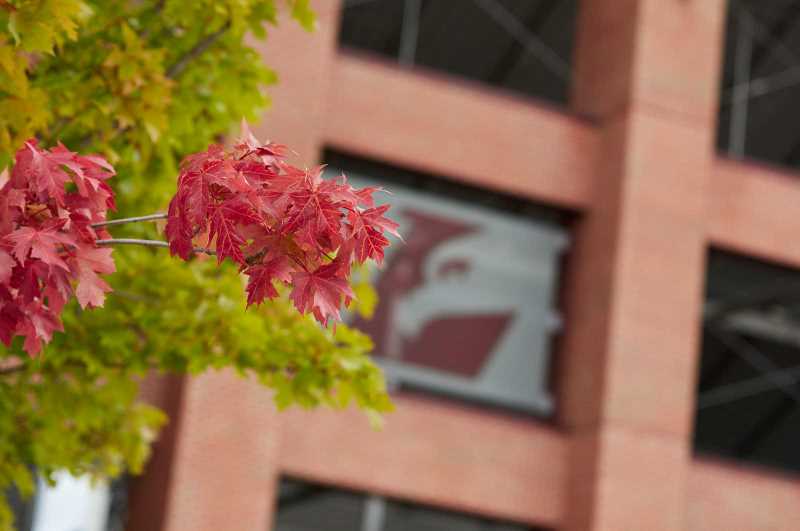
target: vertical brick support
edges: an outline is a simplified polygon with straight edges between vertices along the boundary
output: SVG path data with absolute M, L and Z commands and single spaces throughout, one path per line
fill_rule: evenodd
M 278 421 L 269 392 L 252 379 L 246 380 L 228 371 L 208 373 L 185 381 L 172 460 L 164 531 L 215 531 L 226 529 L 268 530 L 274 494 L 275 469 L 279 444 Z
M 141 398 L 146 402 L 164 411 L 169 419 L 167 425 L 162 428 L 152 447 L 152 452 L 143 474 L 132 478 L 128 488 L 128 516 L 127 527 L 129 531 L 162 529 L 166 519 L 168 495 L 172 477 L 172 464 L 175 448 L 175 439 L 178 429 L 185 377 L 177 375 L 159 375 L 152 372 L 142 383 L 140 390 Z
M 573 105 L 576 110 L 597 120 L 600 139 L 591 208 L 578 224 L 576 250 L 568 273 L 567 316 L 568 330 L 564 345 L 564 377 L 560 414 L 571 440 L 571 472 L 568 484 L 564 530 L 577 531 L 676 530 L 685 529 L 686 478 L 690 459 L 690 443 L 706 242 L 706 197 L 713 153 L 725 0 L 582 0 L 579 20 Z
M 254 381 L 242 379 L 230 372 L 219 372 L 188 379 L 184 383 L 174 438 L 174 448 L 163 529 L 167 531 L 218 531 L 223 529 L 268 530 L 271 526 L 278 469 L 278 449 L 280 445 L 280 423 L 269 392 Z M 315 33 L 307 33 L 285 15 L 279 29 L 270 29 L 267 43 L 258 45 L 266 63 L 278 72 L 280 83 L 268 89 L 274 104 L 259 124 L 252 124 L 253 131 L 262 139 L 270 138 L 289 145 L 301 155 L 301 163 L 308 165 L 316 164 L 320 155 L 329 81 L 335 53 L 340 4 L 339 0 L 317 0 L 312 3 L 318 16 L 319 28 Z

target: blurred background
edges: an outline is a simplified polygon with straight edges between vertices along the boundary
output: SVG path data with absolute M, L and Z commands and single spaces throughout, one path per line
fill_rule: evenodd
M 316 3 L 320 30 L 311 37 L 288 25 L 272 33 L 263 54 L 282 78 L 258 131 L 348 174 L 354 183 L 383 185 L 406 242 L 393 245 L 383 268 L 372 275 L 381 298 L 374 319 L 355 323 L 372 336 L 398 408 L 376 432 L 358 412 L 274 412 L 267 391 L 227 374 L 152 382 L 148 396 L 172 417 L 145 475 L 98 487 L 72 481 L 20 508 L 33 531 L 179 530 L 372 531 L 796 529 L 800 520 L 800 257 L 800 126 L 800 0 L 339 0 Z

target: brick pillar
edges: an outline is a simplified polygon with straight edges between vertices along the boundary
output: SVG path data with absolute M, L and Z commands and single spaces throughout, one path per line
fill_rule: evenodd
M 686 479 L 689 462 L 706 246 L 706 194 L 713 152 L 725 0 L 583 0 L 579 17 L 573 109 L 596 120 L 600 138 L 592 205 L 577 225 L 576 246 L 568 274 L 567 331 L 564 346 L 564 372 L 560 416 L 571 437 L 571 473 L 568 487 L 564 530 L 577 531 L 677 530 L 685 528 Z
M 179 415 L 167 503 L 167 511 L 163 531 L 216 531 L 224 529 L 269 530 L 274 493 L 275 467 L 279 438 L 276 428 L 279 425 L 269 392 L 253 380 L 245 380 L 228 371 L 213 372 L 186 380 Z
M 226 529 L 265 531 L 271 528 L 277 476 L 277 455 L 280 444 L 280 423 L 269 392 L 252 380 L 244 380 L 227 371 L 188 379 L 184 383 L 179 418 L 173 420 L 176 424 L 164 528 L 168 531 L 216 531 Z M 288 145 L 301 155 L 300 162 L 307 165 L 317 164 L 323 142 L 322 133 L 330 75 L 335 56 L 340 0 L 317 0 L 312 3 L 318 16 L 319 29 L 311 35 L 284 16 L 280 29 L 269 29 L 268 41 L 259 47 L 266 63 L 278 72 L 280 84 L 269 89 L 274 104 L 259 124 L 251 124 L 259 139 L 269 138 Z
M 128 517 L 126 530 L 130 531 L 149 530 L 159 530 L 163 528 L 167 512 L 167 502 L 171 478 L 176 436 L 178 427 L 185 377 L 177 375 L 159 375 L 153 372 L 142 383 L 140 389 L 141 398 L 146 402 L 164 411 L 169 418 L 167 425 L 163 427 L 152 447 L 152 453 L 142 475 L 133 477 L 128 489 Z

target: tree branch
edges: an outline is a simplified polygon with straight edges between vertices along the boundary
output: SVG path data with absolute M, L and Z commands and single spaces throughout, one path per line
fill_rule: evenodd
M 21 363 L 16 365 L 0 368 L 0 377 L 5 376 L 24 371 L 29 367 L 25 364 Z M 103 363 L 104 367 L 116 369 L 125 369 L 129 367 L 121 363 Z M 70 361 L 64 364 L 65 367 L 85 367 L 87 366 L 76 361 Z
M 120 225 L 137 222 L 146 221 L 152 221 L 166 219 L 169 215 L 165 213 L 156 213 L 156 214 L 116 219 L 103 222 L 95 223 L 90 226 L 93 228 L 97 228 Z
M 101 239 L 94 241 L 98 245 L 138 245 L 156 247 L 169 247 L 169 243 L 165 241 L 128 238 L 114 238 L 110 239 Z
M 14 365 L 0 368 L 0 376 L 4 375 L 11 374 L 25 370 L 26 366 L 23 362 L 22 364 Z
M 174 80 L 178 78 L 192 61 L 201 55 L 207 50 L 223 36 L 231 26 L 230 19 L 224 25 L 214 32 L 206 36 L 199 41 L 165 71 L 165 76 L 170 79 Z M 76 142 L 80 149 L 84 149 L 90 145 L 94 137 L 92 133 Z M 114 133 L 115 137 L 129 130 L 132 127 L 128 126 Z M 159 9 L 164 6 L 162 2 L 161 5 L 155 6 Z M 69 120 L 66 125 L 68 125 L 73 120 Z M 4 0 L 0 0 L 1 6 Z
M 232 26 L 229 20 L 218 30 L 206 36 L 199 41 L 188 51 L 166 70 L 166 78 L 175 79 L 181 75 L 189 63 L 204 53 L 208 49 Z
M 152 240 L 129 238 L 113 238 L 111 239 L 100 239 L 95 241 L 95 244 L 100 245 L 139 245 L 144 246 L 169 248 L 169 242 L 158 240 Z M 216 255 L 216 252 L 212 249 L 200 247 L 196 247 L 192 250 L 196 253 L 201 254 Z

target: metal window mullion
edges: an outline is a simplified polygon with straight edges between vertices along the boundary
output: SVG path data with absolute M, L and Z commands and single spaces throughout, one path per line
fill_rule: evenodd
M 748 16 L 740 15 L 738 19 L 739 25 L 734 67 L 734 90 L 732 94 L 728 152 L 732 156 L 740 158 L 745 154 L 746 146 L 750 88 L 751 66 L 753 47 L 753 22 Z
M 398 59 L 401 65 L 412 66 L 415 64 L 418 41 L 422 4 L 422 0 L 405 0 Z
M 364 511 L 361 528 L 361 531 L 383 531 L 385 526 L 386 512 L 386 500 L 382 497 L 374 495 L 370 495 L 365 499 L 364 506 Z

